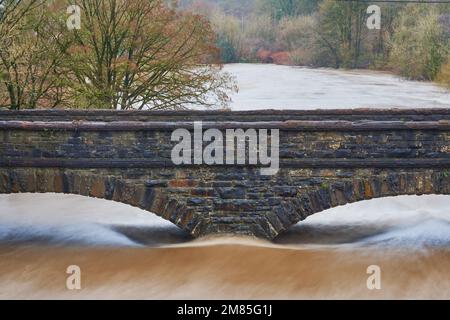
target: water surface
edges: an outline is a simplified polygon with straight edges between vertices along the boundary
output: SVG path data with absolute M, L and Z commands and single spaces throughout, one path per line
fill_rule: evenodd
M 377 71 L 359 70 L 311 69 L 307 68 L 273 65 L 245 64 L 231 64 L 225 66 L 224 70 L 234 75 L 240 89 L 239 93 L 233 96 L 232 109 L 237 110 L 282 109 L 316 109 L 353 108 L 369 107 L 380 108 L 433 108 L 450 107 L 450 93 L 441 87 L 429 82 L 408 81 L 392 74 Z
M 0 298 L 164 298 L 192 299 L 197 298 L 253 299 L 292 298 L 349 298 L 353 299 L 400 298 L 450 298 L 450 196 L 399 197 L 371 200 L 336 208 L 314 215 L 271 242 L 253 239 L 228 237 L 195 240 L 172 224 L 152 214 L 120 203 L 71 195 L 46 194 L 42 195 L 22 194 L 18 195 L 0 195 Z M 315 70 L 281 66 L 241 64 L 225 66 L 225 70 L 235 74 L 241 92 L 233 97 L 232 109 L 237 110 L 274 108 L 283 109 L 348 108 L 363 107 L 449 107 L 450 97 L 441 87 L 428 83 L 406 81 L 389 74 L 367 71 Z M 74 292 L 66 289 L 66 267 L 77 264 L 82 270 L 82 290 Z M 382 271 L 382 289 L 373 291 L 366 289 L 367 269 L 371 265 L 379 265 Z

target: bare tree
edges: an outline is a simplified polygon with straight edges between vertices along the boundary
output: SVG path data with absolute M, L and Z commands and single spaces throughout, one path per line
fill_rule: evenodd
M 167 7 L 162 0 L 81 0 L 77 2 L 81 9 L 81 30 L 68 30 L 67 25 L 67 7 L 73 3 L 66 0 L 24 0 L 20 1 L 0 0 L 0 32 L 2 39 L 0 46 L 0 106 L 12 109 L 69 107 L 76 108 L 147 109 L 151 110 L 184 108 L 194 105 L 217 107 L 225 107 L 229 100 L 228 93 L 237 89 L 230 76 L 221 72 L 221 65 L 216 63 L 217 53 L 214 35 L 207 21 L 197 15 L 185 13 Z
M 54 40 L 48 30 L 48 9 L 43 0 L 26 0 L 20 1 L 0 0 L 2 9 L 0 17 L 0 32 L 2 39 L 0 46 L 0 106 L 12 109 L 31 108 L 36 108 L 39 102 L 43 107 L 54 107 L 60 103 L 61 90 L 59 84 L 58 68 L 64 56 L 55 45 Z
M 220 72 L 221 66 L 215 63 L 216 53 L 214 34 L 207 21 L 201 17 L 193 14 L 181 13 L 167 7 L 159 0 L 81 0 L 76 3 L 81 7 L 82 21 L 81 29 L 69 32 L 72 44 L 67 52 L 67 80 L 74 101 L 79 107 L 90 108 L 139 109 L 176 109 L 192 105 L 215 106 L 224 107 L 229 100 L 228 92 L 236 88 L 229 75 Z
M 44 0 L 0 0 L 0 39 L 5 39 L 15 28 L 22 19 L 30 12 L 35 8 L 40 7 L 44 2 Z

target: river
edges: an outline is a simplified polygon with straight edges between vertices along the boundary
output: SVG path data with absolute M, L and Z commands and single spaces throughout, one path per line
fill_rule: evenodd
M 371 200 L 336 208 L 314 215 L 277 238 L 274 242 L 234 237 L 211 238 L 195 240 L 168 222 L 150 213 L 118 203 L 72 195 L 42 194 L 0 195 L 0 298 L 69 299 L 113 298 L 138 299 L 168 298 L 183 299 L 207 298 L 218 299 L 343 299 L 450 298 L 450 196 L 399 197 Z M 342 108 L 347 107 L 450 107 L 450 95 L 434 84 L 406 81 L 381 72 L 361 71 L 314 70 L 270 65 L 226 65 L 225 70 L 235 75 L 241 91 L 235 95 L 231 106 L 234 110 L 275 108 L 288 109 Z M 81 268 L 81 290 L 70 291 L 66 287 L 66 268 L 75 264 Z M 367 267 L 377 265 L 381 272 L 381 290 L 367 289 Z
M 355 108 L 369 107 L 378 108 L 437 108 L 450 106 L 450 93 L 444 89 L 431 83 L 405 80 L 397 76 L 377 71 L 359 70 L 311 69 L 300 67 L 294 67 L 274 65 L 246 64 L 231 64 L 225 66 L 225 70 L 236 77 L 240 90 L 238 94 L 233 97 L 231 108 L 237 110 L 280 109 L 314 109 Z

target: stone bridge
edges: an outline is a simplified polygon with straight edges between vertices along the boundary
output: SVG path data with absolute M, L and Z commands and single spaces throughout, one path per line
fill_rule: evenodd
M 291 226 L 313 214 L 333 207 L 373 198 L 403 195 L 450 194 L 450 109 L 390 110 L 359 109 L 353 110 L 223 112 L 157 112 L 95 111 L 0 111 L 0 193 L 59 193 L 74 194 L 117 201 L 150 211 L 168 220 L 197 237 L 209 234 L 226 233 L 251 235 L 272 239 Z M 192 129 L 194 121 L 203 121 L 204 128 L 216 128 L 223 131 L 231 128 L 280 129 L 279 141 L 280 169 L 276 175 L 268 176 L 261 175 L 259 167 L 252 165 L 175 165 L 170 158 L 175 143 L 171 141 L 171 133 L 178 128 Z

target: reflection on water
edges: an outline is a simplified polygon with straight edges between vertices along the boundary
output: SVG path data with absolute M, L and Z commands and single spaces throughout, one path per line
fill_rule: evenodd
M 328 210 L 310 217 L 270 243 L 262 240 L 228 237 L 193 240 L 185 233 L 169 223 L 149 213 L 118 203 L 78 196 L 49 194 L 41 195 L 0 195 L 0 298 L 245 298 L 450 298 L 450 213 L 450 196 L 401 197 L 371 200 Z M 73 264 L 81 266 L 83 277 L 83 291 L 73 292 L 65 289 L 66 267 Z M 366 289 L 367 267 L 375 264 L 382 268 L 383 289 L 375 292 Z

